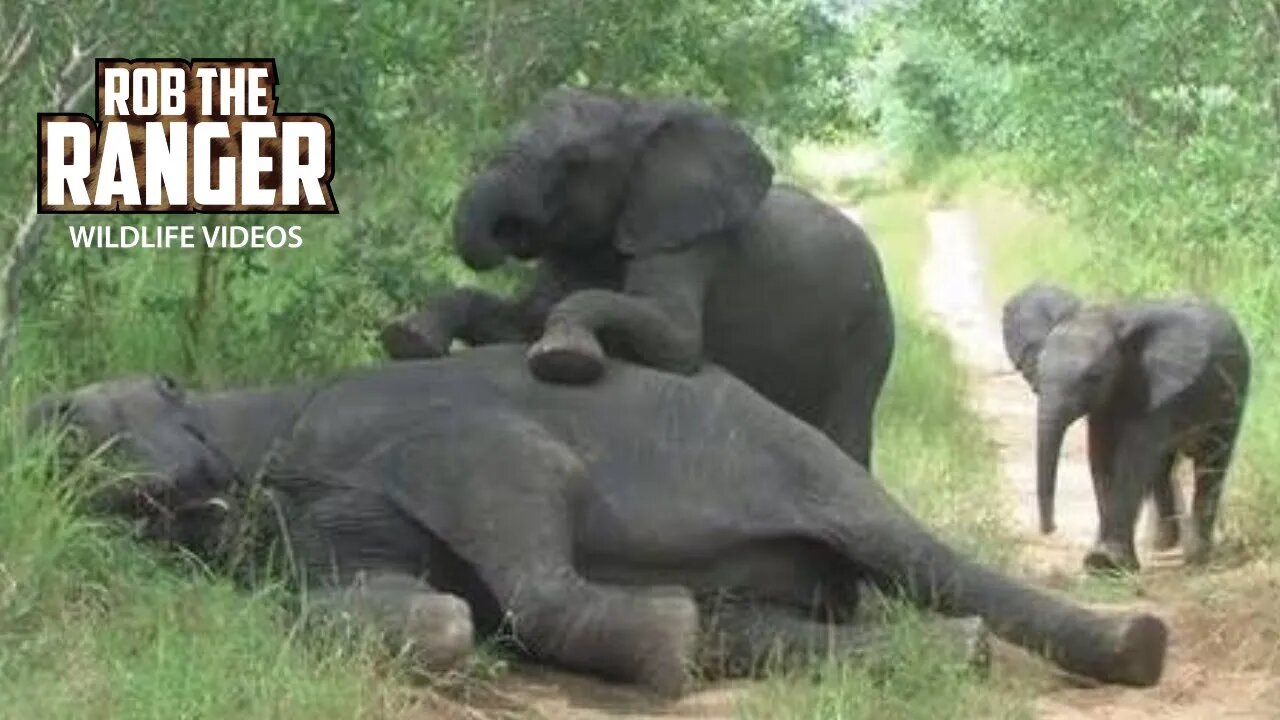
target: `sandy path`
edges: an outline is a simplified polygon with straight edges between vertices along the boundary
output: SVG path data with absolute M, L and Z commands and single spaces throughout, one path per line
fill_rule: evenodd
M 1043 537 L 1037 529 L 1035 478 L 1035 398 L 1004 352 L 999 317 L 989 304 L 984 286 L 983 263 L 975 218 L 965 211 L 933 211 L 928 218 L 931 241 L 929 253 L 920 273 L 926 309 L 950 335 L 959 362 L 971 370 L 973 386 L 972 400 L 976 409 L 988 422 L 989 433 L 998 446 L 999 462 L 1017 514 L 1012 524 L 1029 552 L 1024 554 L 1042 571 L 1075 571 L 1096 530 L 1096 511 L 1089 471 L 1083 421 L 1073 424 L 1065 437 L 1059 472 L 1056 506 L 1057 533 Z
M 1058 532 L 1042 537 L 1037 528 L 1035 487 L 1035 397 L 1004 355 L 998 309 L 993 307 L 984 289 L 984 257 L 975 219 L 963 210 L 941 210 L 929 213 L 930 251 L 921 276 L 927 310 L 951 338 L 958 360 L 970 369 L 972 406 L 985 421 L 998 449 L 1000 470 L 1006 484 L 1023 565 L 1050 584 L 1062 586 L 1081 573 L 1081 561 L 1094 536 L 1097 518 L 1088 466 L 1083 421 L 1073 425 L 1065 440 L 1059 473 L 1056 516 Z M 1269 613 L 1254 611 L 1259 593 L 1275 603 L 1275 578 L 1260 566 L 1237 568 L 1216 573 L 1226 596 L 1217 608 L 1207 606 L 1202 595 L 1187 592 L 1193 575 L 1181 566 L 1179 550 L 1159 557 L 1140 547 L 1139 552 L 1144 567 L 1141 585 L 1149 601 L 1135 604 L 1156 612 L 1170 624 L 1172 644 L 1162 683 L 1154 689 L 1081 688 L 1061 680 L 1049 681 L 1037 700 L 1040 717 L 1060 720 L 1089 718 L 1191 720 L 1226 718 L 1280 718 L 1280 680 L 1276 674 L 1277 642 Z

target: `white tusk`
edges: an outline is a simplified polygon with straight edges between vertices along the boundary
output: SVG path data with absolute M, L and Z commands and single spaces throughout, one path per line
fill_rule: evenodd
M 206 501 L 206 506 L 218 508 L 225 512 L 229 512 L 230 508 L 229 504 L 224 498 L 216 497 Z

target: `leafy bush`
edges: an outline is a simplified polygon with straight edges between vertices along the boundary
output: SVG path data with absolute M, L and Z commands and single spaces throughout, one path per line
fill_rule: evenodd
M 551 2 L 474 0 L 452 3 L 300 3 L 200 7 L 136 0 L 99 7 L 79 1 L 33 5 L 40 29 L 35 54 L 2 93 L 15 100 L 0 107 L 0 156 L 9 167 L 32 167 L 34 148 L 26 131 L 44 92 L 37 64 L 61 61 L 73 27 L 84 35 L 129 28 L 108 39 L 109 54 L 137 57 L 267 56 L 276 58 L 282 110 L 324 111 L 335 122 L 340 216 L 289 218 L 303 228 L 304 248 L 290 251 L 102 251 L 71 248 L 63 220 L 52 221 L 43 253 L 24 287 L 26 317 L 21 330 L 20 372 L 40 375 L 54 353 L 67 359 L 68 382 L 140 368 L 170 370 L 204 384 L 246 379 L 266 380 L 324 371 L 374 356 L 373 333 L 380 321 L 415 304 L 441 283 L 464 281 L 511 285 L 511 274 L 472 278 L 443 243 L 454 197 L 478 158 L 500 138 L 507 126 L 547 89 L 564 84 L 599 86 L 645 94 L 690 94 L 717 104 L 756 127 L 764 140 L 775 144 L 797 135 L 831 133 L 844 127 L 848 98 L 842 91 L 845 32 L 835 20 L 804 0 L 700 3 L 673 7 L 609 0 Z M 17 216 L 29 201 L 29 177 L 18 172 L 0 181 L 0 209 Z M 190 222 L 190 216 L 134 216 L 122 221 L 155 225 Z M 248 224 L 254 219 L 212 216 L 202 222 Z

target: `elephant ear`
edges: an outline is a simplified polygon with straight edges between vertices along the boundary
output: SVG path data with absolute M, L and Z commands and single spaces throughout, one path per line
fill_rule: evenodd
M 1034 283 L 1016 294 L 1005 303 L 1002 314 L 1002 333 L 1006 352 L 1011 362 L 1033 389 L 1037 388 L 1037 367 L 1040 353 L 1046 339 L 1055 326 L 1075 315 L 1083 304 L 1076 296 L 1064 288 L 1044 283 Z
M 682 247 L 707 235 L 731 228 L 747 220 L 762 201 L 772 184 L 774 167 L 758 145 L 739 124 L 708 109 L 690 104 L 673 104 L 644 109 L 633 129 L 639 136 L 640 144 L 630 177 L 615 241 L 619 251 L 639 256 Z
M 1193 308 L 1182 308 L 1163 305 L 1145 305 L 1123 312 L 1121 319 L 1121 336 L 1128 356 L 1145 386 L 1148 407 L 1152 410 L 1161 408 L 1184 392 L 1206 372 L 1211 352 L 1208 329 L 1203 326 Z

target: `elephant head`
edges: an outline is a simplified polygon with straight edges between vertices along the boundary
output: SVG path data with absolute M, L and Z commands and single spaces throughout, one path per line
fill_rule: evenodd
M 114 467 L 128 467 L 126 482 L 109 485 L 88 498 L 92 510 L 139 521 L 143 537 L 176 543 L 194 550 L 211 552 L 220 541 L 237 478 L 235 468 L 220 451 L 205 440 L 195 409 L 187 404 L 185 391 L 167 376 L 139 376 L 90 385 L 65 395 L 49 395 L 33 404 L 27 414 L 27 426 L 33 432 L 58 431 L 63 442 L 75 443 L 66 449 L 69 456 L 83 457 L 85 452 L 105 447 Z
M 1036 284 L 1013 297 L 1004 308 L 1004 333 L 1007 353 L 1038 395 L 1037 428 L 1037 490 L 1041 531 L 1046 534 L 1054 532 L 1054 498 L 1058 463 L 1065 431 L 1076 420 L 1085 415 L 1116 410 L 1141 413 L 1159 410 L 1184 392 L 1206 368 L 1210 356 L 1206 336 L 1191 331 L 1174 317 L 1177 311 L 1161 306 L 1086 306 L 1062 288 Z
M 509 256 L 523 260 L 563 251 L 604 250 L 641 256 L 685 245 L 743 222 L 758 206 L 773 181 L 773 166 L 743 128 L 707 107 L 688 101 L 640 102 L 577 90 L 561 90 L 550 93 L 531 117 L 516 128 L 508 143 L 460 194 L 454 213 L 453 242 L 464 262 L 477 271 L 492 268 Z
M 1008 300 L 1003 309 L 1002 326 L 1004 345 L 1010 361 L 1034 389 L 1035 385 L 1036 365 L 1044 340 L 1054 326 L 1079 310 L 1081 303 L 1077 297 L 1065 289 L 1058 286 L 1045 283 L 1033 283 Z

